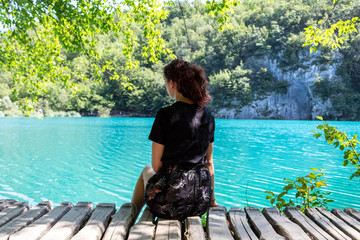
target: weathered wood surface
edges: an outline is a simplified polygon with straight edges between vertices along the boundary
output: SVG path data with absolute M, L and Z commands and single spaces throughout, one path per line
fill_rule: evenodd
M 225 207 L 211 207 L 208 212 L 207 226 L 206 229 L 208 237 L 209 240 L 216 240 L 220 239 L 225 240 L 232 240 L 234 239 L 231 234 L 228 227 L 226 215 L 227 211 Z
M 341 219 L 349 225 L 355 229 L 359 232 L 360 232 L 360 222 L 358 221 L 354 218 L 350 216 L 340 209 L 335 208 L 330 212 L 332 213 L 336 216 Z
M 8 240 L 10 235 L 24 228 L 28 225 L 36 220 L 51 210 L 53 204 L 49 201 L 43 201 L 37 205 L 33 208 L 25 212 L 7 223 L 1 227 L 0 228 L 0 240 Z
M 30 208 L 30 207 L 29 203 L 23 202 L 18 202 L 13 205 L 7 208 L 0 212 L 0 227 L 4 225 L 8 222 L 25 212 Z
M 134 217 L 135 217 L 136 209 L 131 203 L 126 203 L 121 206 L 121 207 L 116 213 L 116 214 L 112 216 L 112 219 L 108 227 L 102 240 L 125 240 L 127 237 L 130 228 L 133 224 L 135 220 Z
M 154 236 L 155 228 L 156 225 L 153 223 L 154 219 L 154 215 L 150 212 L 148 208 L 146 208 L 143 213 L 140 219 L 136 224 L 131 227 L 129 235 L 128 240 L 152 240 Z
M 316 209 L 322 214 L 326 217 L 337 227 L 348 236 L 352 237 L 350 238 L 355 240 L 357 239 L 360 239 L 360 233 L 350 226 L 348 224 L 325 209 L 326 208 L 317 207 Z
M 360 221 L 360 211 L 357 210 L 353 208 L 345 208 L 344 211 L 346 213 L 357 220 L 358 221 Z
M 38 240 L 43 236 L 73 207 L 73 204 L 69 202 L 63 202 L 51 211 L 40 218 L 25 228 L 21 230 L 10 236 L 9 240 Z
M 74 207 L 71 203 L 63 203 L 51 211 L 52 203 L 47 201 L 43 202 L 29 210 L 29 204 L 21 202 L 0 200 L 2 206 L 8 205 L 0 213 L 0 221 L 4 222 L 0 228 L 0 240 L 67 240 L 71 239 L 102 240 L 126 239 L 131 240 L 182 240 L 204 240 L 208 239 L 225 240 L 229 239 L 244 240 L 262 239 L 281 240 L 303 239 L 322 240 L 341 240 L 360 239 L 360 223 L 357 219 L 360 215 L 359 211 L 348 207 L 344 212 L 339 209 L 333 209 L 332 214 L 323 208 L 307 209 L 305 215 L 292 206 L 285 209 L 285 215 L 283 215 L 274 208 L 265 208 L 262 213 L 256 208 L 248 207 L 244 209 L 232 208 L 227 212 L 225 207 L 210 208 L 208 212 L 206 235 L 203 229 L 200 217 L 190 217 L 184 221 L 184 227 L 180 221 L 160 219 L 154 224 L 154 216 L 150 213 L 149 209 L 145 209 L 138 223 L 134 225 L 135 207 L 129 203 L 124 204 L 115 214 L 115 204 L 98 204 L 94 212 L 92 203 L 80 202 Z
M 327 233 L 319 226 L 309 218 L 305 215 L 298 209 L 296 207 L 290 206 L 292 207 L 286 207 L 285 210 L 285 215 L 291 220 L 297 224 L 307 233 L 314 239 L 317 240 L 335 240 L 334 238 Z
M 293 222 L 288 218 L 280 213 L 276 207 L 271 207 L 273 208 L 264 208 L 262 212 L 265 217 L 273 227 L 277 233 L 278 233 L 283 236 L 288 240 L 311 240 L 309 236 L 302 230 L 302 228 Z
M 18 201 L 10 199 L 6 199 L 4 200 L 0 200 L 0 212 L 6 208 L 16 203 Z
M 244 210 L 245 209 L 237 208 L 230 208 L 229 213 L 229 218 L 231 229 L 233 230 L 234 234 L 234 238 L 237 240 L 255 240 L 259 239 L 257 237 L 250 227 L 247 221 L 246 214 Z
M 93 209 L 93 204 L 89 202 L 79 202 L 62 218 L 50 229 L 50 231 L 45 234 L 42 240 L 68 240 L 72 238 L 79 230 L 83 226 L 84 222 L 88 220 Z
M 330 220 L 325 217 L 317 210 L 313 208 L 308 208 L 305 210 L 305 214 L 310 218 L 317 224 L 324 229 L 327 233 L 333 237 L 338 240 L 349 240 L 352 239 L 345 234 L 332 223 L 331 224 Z
M 184 239 L 187 240 L 206 240 L 206 238 L 204 230 L 202 225 L 201 218 L 197 216 L 193 217 L 189 217 L 186 219 L 185 220 L 185 226 Z
M 180 221 L 176 220 L 171 220 L 159 218 L 157 224 L 155 235 L 155 240 L 181 240 L 182 238 L 181 224 Z
M 261 240 L 275 240 L 273 239 L 281 240 L 285 240 L 285 238 L 277 233 L 276 232 L 273 228 L 272 226 L 266 219 L 259 209 L 255 207 L 247 207 L 246 206 L 245 211 L 247 213 L 248 219 L 250 223 L 253 227 L 255 233 L 259 238 Z
M 101 203 L 96 206 L 96 207 L 87 223 L 85 227 L 80 230 L 72 239 L 73 240 L 100 240 L 107 227 L 109 223 L 111 216 L 115 213 L 116 209 L 115 208 L 115 204 L 111 203 Z

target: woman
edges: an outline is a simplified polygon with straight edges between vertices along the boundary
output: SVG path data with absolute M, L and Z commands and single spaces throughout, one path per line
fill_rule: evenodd
M 199 216 L 205 213 L 210 206 L 218 206 L 215 200 L 214 187 L 213 147 L 215 124 L 213 116 L 205 106 L 210 102 L 210 97 L 207 91 L 208 83 L 204 70 L 200 67 L 177 58 L 164 68 L 164 74 L 167 92 L 176 101 L 173 105 L 160 109 L 156 116 L 149 138 L 152 142 L 152 166 L 146 166 L 142 172 L 136 184 L 131 203 L 137 208 L 137 214 L 140 212 L 145 202 L 153 214 L 159 217 L 182 220 L 189 216 Z

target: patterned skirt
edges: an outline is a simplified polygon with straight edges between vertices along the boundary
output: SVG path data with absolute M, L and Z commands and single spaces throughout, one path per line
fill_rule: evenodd
M 160 169 L 154 176 L 150 178 L 146 187 L 144 199 L 150 210 L 155 216 L 168 219 L 184 220 L 189 216 L 200 216 L 208 210 L 210 203 L 210 198 L 212 193 L 211 184 L 211 177 L 209 171 L 203 166 L 188 168 L 178 166 L 170 167 Z

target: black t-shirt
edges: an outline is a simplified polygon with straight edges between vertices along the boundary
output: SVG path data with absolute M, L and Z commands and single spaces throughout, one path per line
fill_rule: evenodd
M 210 111 L 205 107 L 200 107 L 195 104 L 190 104 L 178 101 L 173 104 L 173 105 L 160 109 L 157 114 L 150 133 L 149 139 L 160 144 L 164 144 L 164 152 L 161 161 L 163 162 L 163 166 L 175 165 L 184 165 L 188 166 L 204 164 L 207 164 L 206 155 L 207 149 L 210 143 L 214 141 L 215 121 Z

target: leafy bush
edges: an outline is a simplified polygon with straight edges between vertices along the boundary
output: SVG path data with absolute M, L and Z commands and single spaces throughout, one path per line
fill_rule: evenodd
M 13 103 L 12 102 L 8 96 L 6 96 L 1 99 L 0 100 L 0 109 L 1 111 L 8 110 L 9 110 L 16 107 L 17 106 Z
M 340 82 L 332 81 L 328 80 L 330 79 L 324 79 L 318 76 L 312 87 L 313 87 L 313 91 L 315 96 L 318 96 L 322 98 L 322 100 L 325 100 L 329 98 L 329 97 L 333 97 L 338 94 L 342 90 L 342 86 L 338 83 Z
M 284 179 L 283 181 L 288 184 L 286 185 L 281 193 L 277 194 L 271 191 L 264 191 L 270 195 L 265 196 L 270 202 L 274 206 L 280 211 L 283 212 L 285 207 L 294 206 L 304 212 L 306 208 L 317 207 L 323 207 L 327 208 L 327 203 L 334 201 L 327 198 L 331 193 L 319 189 L 326 186 L 327 181 L 323 179 L 324 175 L 323 170 L 319 171 L 319 170 L 315 168 L 310 169 L 314 171 L 308 174 L 304 177 L 297 177 L 296 180 Z M 295 192 L 295 200 L 288 198 L 287 202 L 284 197 L 290 193 L 293 189 Z
M 345 159 L 342 164 L 345 166 L 352 165 L 357 169 L 350 177 L 351 180 L 355 177 L 360 177 L 360 163 L 359 154 L 356 150 L 356 147 L 360 142 L 357 138 L 356 134 L 351 138 L 344 132 L 339 131 L 336 127 L 331 126 L 324 121 L 322 117 L 316 117 L 324 123 L 317 126 L 317 130 L 318 129 L 324 133 L 320 133 L 314 130 L 314 137 L 318 138 L 324 135 L 325 139 L 328 144 L 334 144 L 335 148 L 339 147 L 340 150 L 345 152 L 343 158 Z
M 252 99 L 252 93 L 250 85 L 250 79 L 246 76 L 251 71 L 242 68 L 242 65 L 238 65 L 233 71 L 228 70 L 224 70 L 217 74 L 210 76 L 210 81 L 211 93 L 213 97 L 213 104 L 220 106 L 233 107 L 235 106 L 240 107 L 247 105 Z
M 17 108 L 13 108 L 9 110 L 6 110 L 3 112 L 5 116 L 10 117 L 22 117 L 25 115 L 21 112 L 23 111 L 21 111 L 16 107 Z
M 6 96 L 9 96 L 11 93 L 11 91 L 8 85 L 9 84 L 3 83 L 0 82 L 0 98 L 2 98 Z

